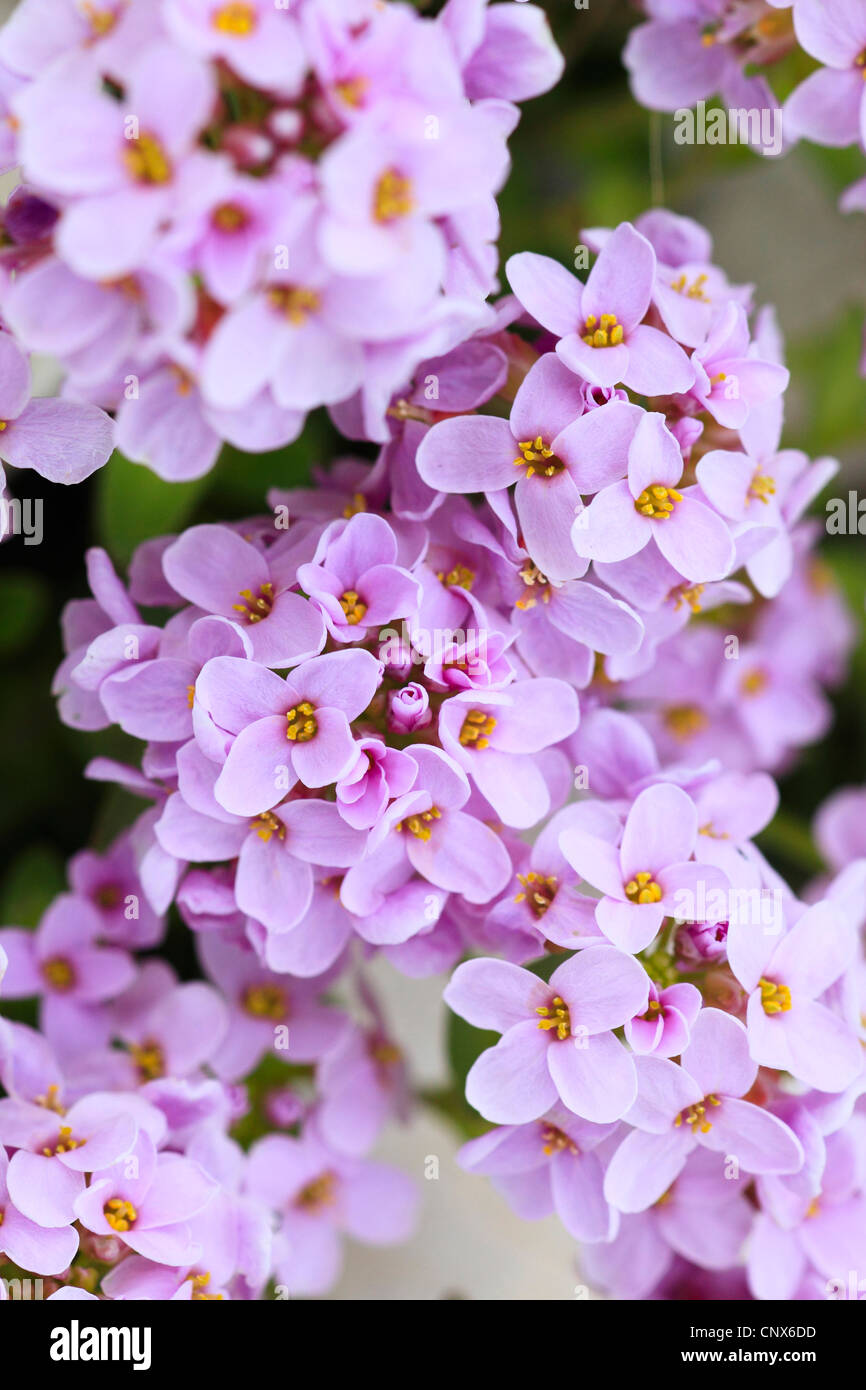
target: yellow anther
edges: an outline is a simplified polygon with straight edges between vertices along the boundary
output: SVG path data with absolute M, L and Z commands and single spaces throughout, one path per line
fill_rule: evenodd
M 223 1295 L 219 1293 L 213 1294 L 206 1292 L 208 1286 L 212 1277 L 209 1272 L 194 1275 L 191 1281 L 193 1288 L 191 1297 L 193 1301 L 222 1301 Z
M 187 685 L 187 703 L 189 708 L 192 709 L 194 704 L 195 696 L 195 688 L 194 684 Z
M 222 6 L 213 13 L 212 21 L 213 27 L 219 31 L 238 37 L 245 37 L 251 34 L 256 27 L 257 17 L 254 6 L 241 0 L 234 0 L 234 3 L 228 3 Z
M 482 750 L 488 747 L 490 736 L 496 728 L 497 720 L 479 710 L 471 710 L 464 719 L 459 735 L 459 742 L 462 746 L 478 750 Z
M 604 348 L 622 343 L 624 335 L 623 327 L 619 324 L 617 316 L 613 314 L 601 314 L 600 321 L 593 315 L 587 316 L 584 324 L 583 341 L 588 345 L 594 348 Z
M 50 1157 L 61 1155 L 83 1146 L 86 1141 L 73 1138 L 71 1127 L 67 1126 L 60 1126 L 58 1134 L 58 1141 L 53 1147 L 47 1146 L 42 1149 L 43 1156 Z
M 470 592 L 476 576 L 475 572 L 458 562 L 447 574 L 443 571 L 437 572 L 437 578 L 446 587 L 460 587 Z
M 540 1030 L 555 1031 L 559 1040 L 564 1040 L 570 1035 L 571 1027 L 569 1009 L 560 996 L 554 996 L 549 1006 L 537 1007 L 535 1012 L 541 1016 L 537 1026 Z
M 339 602 L 349 625 L 356 625 L 360 623 L 367 611 L 367 605 L 361 601 L 357 592 L 353 590 L 345 590 L 340 598 Z
M 707 714 L 696 705 L 679 705 L 668 707 L 663 714 L 663 721 L 667 729 L 677 738 L 684 741 L 692 737 L 707 727 L 709 722 Z
M 285 840 L 286 828 L 283 822 L 271 812 L 267 811 L 256 816 L 250 821 L 251 828 L 255 830 L 258 837 L 266 843 L 275 835 L 281 840 Z
M 668 596 L 674 603 L 675 611 L 679 609 L 683 603 L 687 604 L 693 613 L 701 612 L 701 605 L 700 600 L 705 588 L 705 584 L 696 584 L 694 585 L 682 585 L 672 590 Z
M 670 282 L 671 288 L 688 298 L 698 300 L 709 304 L 710 301 L 703 288 L 708 276 L 704 273 L 699 274 L 690 285 L 688 282 L 686 274 L 682 273 L 676 280 Z
M 268 291 L 268 300 L 272 307 L 287 319 L 292 326 L 301 327 L 311 315 L 317 312 L 321 304 L 321 298 L 315 291 L 301 287 L 275 286 Z
M 239 204 L 228 202 L 216 207 L 211 216 L 212 224 L 221 231 L 231 234 L 244 229 L 248 224 L 250 219 L 247 210 Z
M 51 1083 L 46 1089 L 45 1094 L 38 1095 L 34 1098 L 33 1103 L 40 1107 L 53 1112 L 62 1117 L 65 1113 L 65 1108 L 59 1103 L 59 1086 L 55 1083 Z
M 627 898 L 634 903 L 641 904 L 655 903 L 660 901 L 662 897 L 662 890 L 649 871 L 638 872 L 629 882 L 624 885 L 624 890 Z
M 775 479 L 768 475 L 756 473 L 752 480 L 749 491 L 749 496 L 765 504 L 769 503 L 769 497 L 775 494 L 776 490 Z
M 694 1134 L 701 1133 L 708 1133 L 712 1127 L 712 1123 L 707 1117 L 706 1106 L 719 1106 L 721 1102 L 716 1095 L 708 1095 L 702 1101 L 692 1105 L 678 1115 L 674 1122 L 675 1127 L 680 1127 L 683 1121 L 689 1126 Z
M 411 180 L 402 176 L 398 171 L 392 168 L 384 172 L 376 184 L 373 201 L 373 218 L 380 223 L 388 223 L 408 215 L 413 211 L 415 204 Z
M 295 1199 L 295 1205 L 308 1210 L 318 1208 L 324 1205 L 332 1205 L 336 1199 L 336 1175 L 330 1172 L 326 1172 L 303 1187 Z
M 55 990 L 65 991 L 71 988 L 75 982 L 75 974 L 72 964 L 63 957 L 55 957 L 42 962 L 41 971 L 44 978 Z
M 740 681 L 740 690 L 743 695 L 750 697 L 756 696 L 765 690 L 769 682 L 766 672 L 759 668 L 754 668 L 743 676 Z
M 543 1121 L 541 1121 L 541 1135 L 543 1146 L 543 1151 L 546 1156 L 551 1156 L 553 1153 L 567 1151 L 575 1155 L 579 1155 L 579 1149 L 572 1139 L 558 1127 Z
M 282 1021 L 286 1018 L 288 1010 L 288 999 L 282 988 L 275 984 L 268 983 L 255 986 L 249 986 L 242 995 L 242 1006 L 247 1013 L 257 1019 L 266 1019 L 274 1021 Z
M 432 831 L 432 822 L 441 818 L 441 810 L 435 806 L 431 806 L 427 811 L 415 814 L 405 820 L 395 823 L 394 829 L 400 833 L 409 833 L 419 840 L 427 842 L 431 837 Z
M 545 444 L 540 435 L 533 440 L 521 441 L 517 445 L 521 452 L 520 456 L 514 459 L 514 467 L 526 467 L 526 478 L 530 477 L 537 473 L 545 477 L 551 477 L 563 472 L 564 464 L 554 455 L 552 450 Z
M 167 183 L 172 176 L 172 166 L 158 138 L 148 133 L 141 133 L 137 138 L 127 141 L 128 148 L 124 152 L 124 161 L 132 177 L 139 183 L 150 185 Z
M 761 1001 L 764 1012 L 770 1016 L 791 1010 L 792 1004 L 790 987 L 762 977 L 759 982 L 761 993 Z
M 104 1206 L 103 1210 L 106 1221 L 115 1231 L 122 1234 L 128 1232 L 137 1220 L 138 1214 L 136 1209 L 132 1203 L 122 1198 L 111 1198 Z
M 635 509 L 638 513 L 654 520 L 661 520 L 666 519 L 672 514 L 675 504 L 682 501 L 682 495 L 679 491 L 661 484 L 655 484 L 643 490 L 635 500 L 634 505 Z
M 129 1044 L 129 1050 L 136 1065 L 139 1076 L 143 1081 L 157 1080 L 166 1074 L 164 1053 L 160 1045 L 149 1039 L 141 1044 Z
M 351 501 L 343 510 L 343 518 L 348 519 L 357 514 L 365 512 L 367 509 L 366 499 L 362 493 L 355 492 Z
M 526 901 L 535 918 L 541 918 L 554 900 L 557 891 L 558 881 L 555 876 L 543 876 L 533 871 L 524 875 L 520 874 L 516 875 L 524 890 L 515 897 L 514 901 L 518 903 Z
M 286 715 L 287 723 L 286 736 L 289 741 L 300 743 L 310 741 L 316 734 L 318 730 L 317 722 L 314 716 L 316 708 L 308 701 L 304 701 L 288 710 Z
M 254 624 L 266 618 L 272 610 L 274 599 L 273 583 L 266 580 L 255 595 L 250 589 L 239 591 L 239 597 L 246 601 L 242 604 L 233 604 L 232 608 L 241 616 L 242 620 L 249 624 Z
M 95 38 L 104 37 L 114 28 L 118 17 L 114 9 L 100 8 L 89 0 L 84 0 L 80 7 L 82 12 L 90 27 L 92 34 Z

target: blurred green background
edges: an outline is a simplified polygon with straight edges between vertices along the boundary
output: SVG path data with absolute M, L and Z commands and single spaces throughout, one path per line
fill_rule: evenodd
M 545 6 L 569 66 L 557 90 L 527 105 L 512 141 L 513 172 L 502 198 L 502 259 L 522 248 L 547 253 L 571 266 L 581 228 L 633 218 L 656 201 L 700 219 L 713 233 L 716 259 L 735 281 L 755 282 L 758 302 L 775 302 L 787 340 L 791 373 L 785 444 L 840 457 L 843 475 L 830 486 L 834 496 L 864 485 L 864 382 L 857 372 L 864 305 L 864 222 L 837 212 L 838 193 L 864 171 L 858 151 L 830 151 L 804 146 L 775 162 L 734 146 L 675 146 L 672 116 L 652 116 L 633 102 L 619 57 L 626 34 L 639 15 L 625 0 L 589 0 L 588 9 L 576 10 L 570 0 L 552 0 Z M 87 594 L 83 557 L 88 546 L 103 545 L 122 567 L 137 542 L 196 521 L 235 518 L 261 510 L 267 488 L 306 481 L 312 464 L 329 459 L 339 439 L 322 411 L 311 417 L 301 441 L 277 454 L 245 457 L 227 449 L 211 475 L 195 484 L 165 485 L 146 469 L 119 459 L 77 488 L 54 487 L 30 473 L 10 474 L 11 493 L 44 502 L 44 541 L 33 547 L 14 537 L 0 549 L 0 923 L 32 923 L 63 882 L 64 859 L 86 844 L 104 845 L 141 805 L 82 777 L 83 766 L 95 753 L 135 757 L 137 746 L 116 731 L 84 735 L 64 728 L 57 719 L 49 683 L 61 656 L 59 616 L 65 601 Z M 830 738 L 805 753 L 796 771 L 783 781 L 784 832 L 770 837 L 778 867 L 798 883 L 816 867 L 799 829 L 834 785 L 866 780 L 866 738 L 860 713 L 866 681 L 866 650 L 861 639 L 847 686 L 833 694 L 839 717 Z M 860 616 L 866 584 L 866 551 L 862 537 L 828 537 L 823 552 Z M 812 63 L 796 54 L 775 71 L 777 91 L 783 96 Z

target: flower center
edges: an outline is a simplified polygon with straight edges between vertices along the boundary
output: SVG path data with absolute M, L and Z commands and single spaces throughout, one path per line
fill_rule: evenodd
M 206 1291 L 211 1279 L 211 1272 L 206 1272 L 193 1276 L 192 1281 L 193 1289 L 191 1297 L 192 1301 L 221 1301 L 223 1297 L 222 1294 L 211 1294 Z
M 58 990 L 65 991 L 71 988 L 75 981 L 75 972 L 70 962 L 60 957 L 55 957 L 44 962 L 41 967 L 43 976 L 48 983 Z
M 239 37 L 247 37 L 256 27 L 257 18 L 254 6 L 241 0 L 235 0 L 235 2 L 223 5 L 214 12 L 212 19 L 213 27 L 219 31 Z
M 657 1022 L 659 1015 L 663 1013 L 663 1007 L 661 1003 L 658 999 L 650 999 L 645 1014 L 641 1016 L 644 1021 L 653 1023 Z
M 132 1203 L 125 1199 L 116 1197 L 108 1200 L 103 1209 L 106 1220 L 113 1230 L 121 1234 L 129 1231 L 137 1220 L 138 1214 Z
M 660 484 L 655 484 L 643 490 L 634 502 L 635 509 L 638 513 L 654 520 L 666 519 L 673 513 L 674 505 L 682 500 L 682 494 L 674 489 Z
M 243 1007 L 248 1014 L 257 1019 L 267 1019 L 280 1022 L 287 1016 L 288 1002 L 284 991 L 277 985 L 270 983 L 247 987 L 241 999 Z
M 685 741 L 707 727 L 709 720 L 705 712 L 695 705 L 681 705 L 668 707 L 663 716 L 665 727 L 678 739 Z
M 46 1088 L 45 1094 L 34 1096 L 33 1103 L 41 1108 L 51 1111 L 61 1116 L 65 1114 L 65 1108 L 59 1103 L 59 1087 L 57 1083 L 53 1083 Z
M 373 210 L 374 219 L 380 223 L 389 223 L 407 215 L 413 211 L 415 204 L 411 180 L 401 175 L 397 170 L 392 168 L 385 171 L 378 180 L 374 191 Z
M 154 1080 L 163 1077 L 166 1071 L 164 1055 L 160 1045 L 150 1039 L 141 1044 L 130 1044 L 129 1049 L 137 1068 L 140 1078 L 144 1081 Z
M 349 625 L 356 625 L 360 623 L 367 611 L 367 605 L 361 600 L 356 590 L 345 590 L 338 601 Z
M 584 326 L 583 341 L 588 345 L 594 348 L 604 348 L 618 345 L 623 342 L 624 330 L 615 314 L 601 314 L 600 319 L 593 315 L 587 316 Z
M 93 899 L 96 905 L 104 909 L 109 910 L 118 907 L 122 899 L 122 895 L 119 887 L 115 884 L 105 884 L 98 889 L 94 895 Z
M 253 594 L 252 590 L 246 589 L 239 592 L 239 597 L 246 601 L 242 604 L 233 604 L 232 607 L 247 624 L 254 624 L 266 618 L 272 610 L 274 599 L 273 585 L 271 581 L 267 581 L 261 585 L 257 594 Z
M 274 309 L 281 314 L 295 327 L 301 327 L 313 313 L 317 312 L 321 304 L 321 298 L 315 291 L 301 287 L 279 286 L 271 288 L 268 294 L 269 302 Z
M 309 701 L 304 701 L 288 710 L 286 716 L 287 722 L 286 737 L 289 741 L 302 743 L 312 740 L 315 736 L 318 730 L 317 722 L 314 716 L 315 708 Z
M 513 901 L 518 902 L 527 901 L 529 907 L 535 918 L 541 918 L 550 906 L 556 896 L 558 881 L 556 876 L 545 877 L 531 870 L 527 875 L 518 874 L 517 876 L 525 891 L 518 894 Z
M 579 1150 L 573 1140 L 559 1128 L 551 1124 L 542 1122 L 541 1133 L 545 1156 L 550 1156 L 554 1153 L 566 1150 L 575 1155 L 579 1155 Z
M 685 273 L 681 273 L 678 279 L 670 282 L 671 288 L 688 298 L 707 303 L 711 301 L 704 291 L 703 287 L 708 277 L 704 272 L 700 274 L 689 284 Z
M 693 1134 L 702 1133 L 708 1133 L 712 1127 L 712 1123 L 707 1117 L 707 1106 L 718 1107 L 721 1103 L 717 1096 L 711 1094 L 705 1097 L 704 1100 L 688 1107 L 677 1116 L 674 1122 L 675 1127 L 680 1127 L 684 1120 L 687 1125 L 691 1127 Z
M 657 903 L 662 899 L 662 891 L 659 885 L 654 879 L 651 872 L 645 871 L 636 874 L 624 887 L 626 897 L 632 902 L 639 904 Z
M 238 232 L 247 226 L 250 219 L 247 210 L 237 203 L 228 202 L 220 205 L 214 209 L 211 220 L 213 225 L 219 230 L 230 234 Z
M 773 477 L 756 472 L 752 480 L 748 496 L 765 504 L 769 503 L 769 497 L 776 493 L 776 485 Z
M 763 692 L 768 684 L 768 676 L 761 668 L 754 668 L 743 676 L 740 682 L 741 693 L 746 696 L 755 696 Z
M 310 1210 L 333 1204 L 336 1199 L 336 1175 L 330 1172 L 326 1172 L 313 1180 L 303 1187 L 295 1199 L 295 1205 Z
M 700 601 L 705 588 L 704 584 L 682 585 L 673 589 L 667 597 L 674 602 L 674 610 L 678 611 L 682 604 L 686 603 L 693 613 L 701 612 L 701 605 Z
M 538 1023 L 538 1028 L 546 1031 L 555 1030 L 558 1040 L 565 1040 L 570 1034 L 571 1028 L 569 1008 L 560 996 L 554 996 L 549 1005 L 536 1008 L 535 1012 L 541 1016 Z
M 514 460 L 514 466 L 519 467 L 526 467 L 526 478 L 530 477 L 537 473 L 541 476 L 552 477 L 564 471 L 564 465 L 545 444 L 541 436 L 537 436 L 534 440 L 522 441 L 517 444 L 522 454 Z
M 427 811 L 412 816 L 404 821 L 400 821 L 395 824 L 395 830 L 401 833 L 408 832 L 421 841 L 426 841 L 430 839 L 432 832 L 432 822 L 441 818 L 441 810 L 435 806 L 431 806 Z
M 86 0 L 81 6 L 82 12 L 90 27 L 93 37 L 102 37 L 109 33 L 115 25 L 118 17 L 113 9 L 101 9 Z
M 369 79 L 360 75 L 352 78 L 335 83 L 334 91 L 346 104 L 356 109 L 361 107 L 370 85 Z
M 764 1012 L 770 1016 L 791 1010 L 792 1005 L 791 994 L 788 986 L 774 982 L 766 978 L 761 978 L 759 982 L 761 991 L 761 1001 Z
M 471 710 L 464 719 L 459 735 L 459 742 L 462 746 L 480 751 L 489 745 L 489 739 L 495 728 L 497 723 L 496 719 L 479 710 Z
M 866 49 L 864 49 L 856 56 L 854 65 L 861 70 L 861 75 L 865 82 L 866 80 Z
M 250 826 L 265 843 L 269 842 L 275 833 L 280 840 L 285 840 L 286 828 L 283 822 L 269 810 L 258 815 L 251 820 Z
M 147 133 L 142 133 L 135 139 L 127 141 L 129 148 L 124 151 L 124 161 L 133 178 L 141 184 L 164 184 L 171 178 L 172 166 L 158 138 Z
M 457 586 L 470 592 L 476 576 L 475 572 L 463 565 L 458 563 L 448 572 L 437 572 L 437 578 L 446 587 Z
M 50 1157 L 61 1155 L 83 1146 L 86 1141 L 73 1138 L 71 1127 L 62 1125 L 59 1129 L 58 1140 L 54 1147 L 48 1146 L 41 1150 L 43 1156 Z

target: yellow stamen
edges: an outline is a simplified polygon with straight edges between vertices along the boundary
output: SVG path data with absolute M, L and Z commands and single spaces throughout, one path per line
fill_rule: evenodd
M 545 877 L 531 870 L 526 875 L 518 874 L 517 876 L 525 891 L 515 897 L 514 902 L 527 901 L 530 910 L 537 919 L 542 917 L 550 906 L 556 896 L 558 881 L 555 876 Z
M 660 901 L 662 897 L 662 890 L 649 871 L 643 871 L 636 874 L 633 879 L 623 886 L 627 898 L 634 903 L 641 904 L 655 903 Z
M 281 314 L 295 327 L 301 327 L 312 314 L 316 313 L 321 305 L 321 298 L 315 291 L 301 287 L 275 286 L 268 291 L 268 300 L 272 307 Z
M 537 1026 L 540 1030 L 555 1031 L 559 1040 L 564 1040 L 570 1035 L 571 1027 L 569 1008 L 560 996 L 554 996 L 549 1007 L 537 1007 L 535 1012 L 541 1016 Z
M 274 1021 L 282 1021 L 287 1017 L 288 1003 L 285 992 L 278 986 L 271 983 L 247 987 L 242 997 L 242 1003 L 246 1012 L 256 1019 L 266 1019 Z
M 139 1076 L 144 1081 L 156 1080 L 164 1076 L 166 1072 L 164 1055 L 160 1046 L 151 1039 L 141 1044 L 129 1044 L 129 1050 L 136 1064 Z
M 367 605 L 361 601 L 357 592 L 353 590 L 345 590 L 340 598 L 339 602 L 349 625 L 356 625 L 360 623 L 367 611 Z
M 761 993 L 761 1001 L 764 1012 L 770 1016 L 791 1010 L 792 1005 L 791 994 L 788 986 L 774 982 L 762 977 L 759 982 Z
M 124 161 L 133 178 L 140 184 L 163 184 L 170 180 L 172 173 L 171 163 L 158 138 L 148 133 L 141 133 L 137 138 L 127 141 L 128 148 L 124 152 Z
M 441 810 L 435 806 L 431 806 L 427 811 L 414 814 L 405 820 L 395 823 L 394 829 L 399 833 L 409 833 L 419 840 L 426 842 L 431 838 L 432 830 L 431 822 L 441 818 Z
M 318 725 L 314 716 L 315 708 L 309 701 L 302 701 L 299 705 L 288 710 L 286 715 L 287 723 L 286 736 L 289 741 L 301 743 L 309 741 L 318 733 Z
M 600 320 L 594 315 L 587 316 L 584 326 L 583 341 L 588 345 L 594 348 L 604 348 L 618 345 L 623 342 L 624 331 L 616 315 L 607 313 L 600 316 Z
M 471 710 L 464 719 L 459 735 L 459 742 L 462 746 L 476 750 L 482 750 L 489 746 L 489 739 L 495 728 L 497 723 L 496 719 L 479 710 Z
M 540 435 L 533 440 L 522 441 L 517 444 L 522 454 L 514 460 L 514 466 L 519 467 L 526 467 L 526 478 L 532 477 L 536 474 L 545 477 L 551 477 L 561 473 L 564 469 L 564 464 L 554 455 L 552 450 L 545 444 Z
M 674 489 L 660 484 L 655 484 L 643 490 L 634 503 L 635 510 L 640 514 L 655 520 L 667 519 L 673 512 L 675 504 L 682 501 L 682 494 Z
M 241 0 L 234 0 L 234 2 L 225 4 L 215 11 L 212 18 L 213 27 L 219 31 L 238 37 L 246 37 L 254 31 L 257 21 L 256 11 L 252 5 Z
M 286 828 L 283 822 L 271 812 L 267 811 L 260 814 L 251 820 L 250 826 L 265 843 L 269 842 L 275 833 L 280 840 L 285 840 Z
M 103 1209 L 106 1220 L 113 1230 L 119 1233 L 125 1233 L 129 1231 L 137 1220 L 138 1214 L 136 1209 L 131 1202 L 121 1198 L 111 1198 L 105 1205 Z
M 246 589 L 239 592 L 239 597 L 246 601 L 242 604 L 233 604 L 232 607 L 247 624 L 254 624 L 261 621 L 269 615 L 272 609 L 274 600 L 273 582 L 267 581 L 260 586 L 257 594 L 253 594 L 252 590 Z
M 411 180 L 402 176 L 398 171 L 392 168 L 385 171 L 376 184 L 373 202 L 373 216 L 378 223 L 388 223 L 408 215 L 413 211 L 415 204 Z
M 55 957 L 43 962 L 41 969 L 44 979 L 56 989 L 62 991 L 70 989 L 74 983 L 75 977 L 73 967 L 65 958 Z

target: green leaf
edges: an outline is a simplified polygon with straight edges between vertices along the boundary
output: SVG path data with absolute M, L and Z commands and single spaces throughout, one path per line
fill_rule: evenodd
M 45 578 L 37 573 L 11 570 L 4 572 L 2 580 L 3 603 L 0 609 L 0 657 L 12 655 L 26 647 L 46 620 L 50 605 L 48 587 Z
M 27 848 L 13 861 L 4 878 L 0 892 L 0 921 L 4 925 L 35 927 L 49 904 L 65 886 L 65 875 L 63 858 L 57 850 L 48 845 L 35 845 Z
M 96 500 L 96 528 L 101 542 L 118 565 L 125 567 L 137 545 L 146 539 L 175 532 L 185 525 L 194 508 L 210 484 L 210 475 L 190 482 L 166 482 L 144 465 L 134 463 L 116 450 L 98 477 Z

